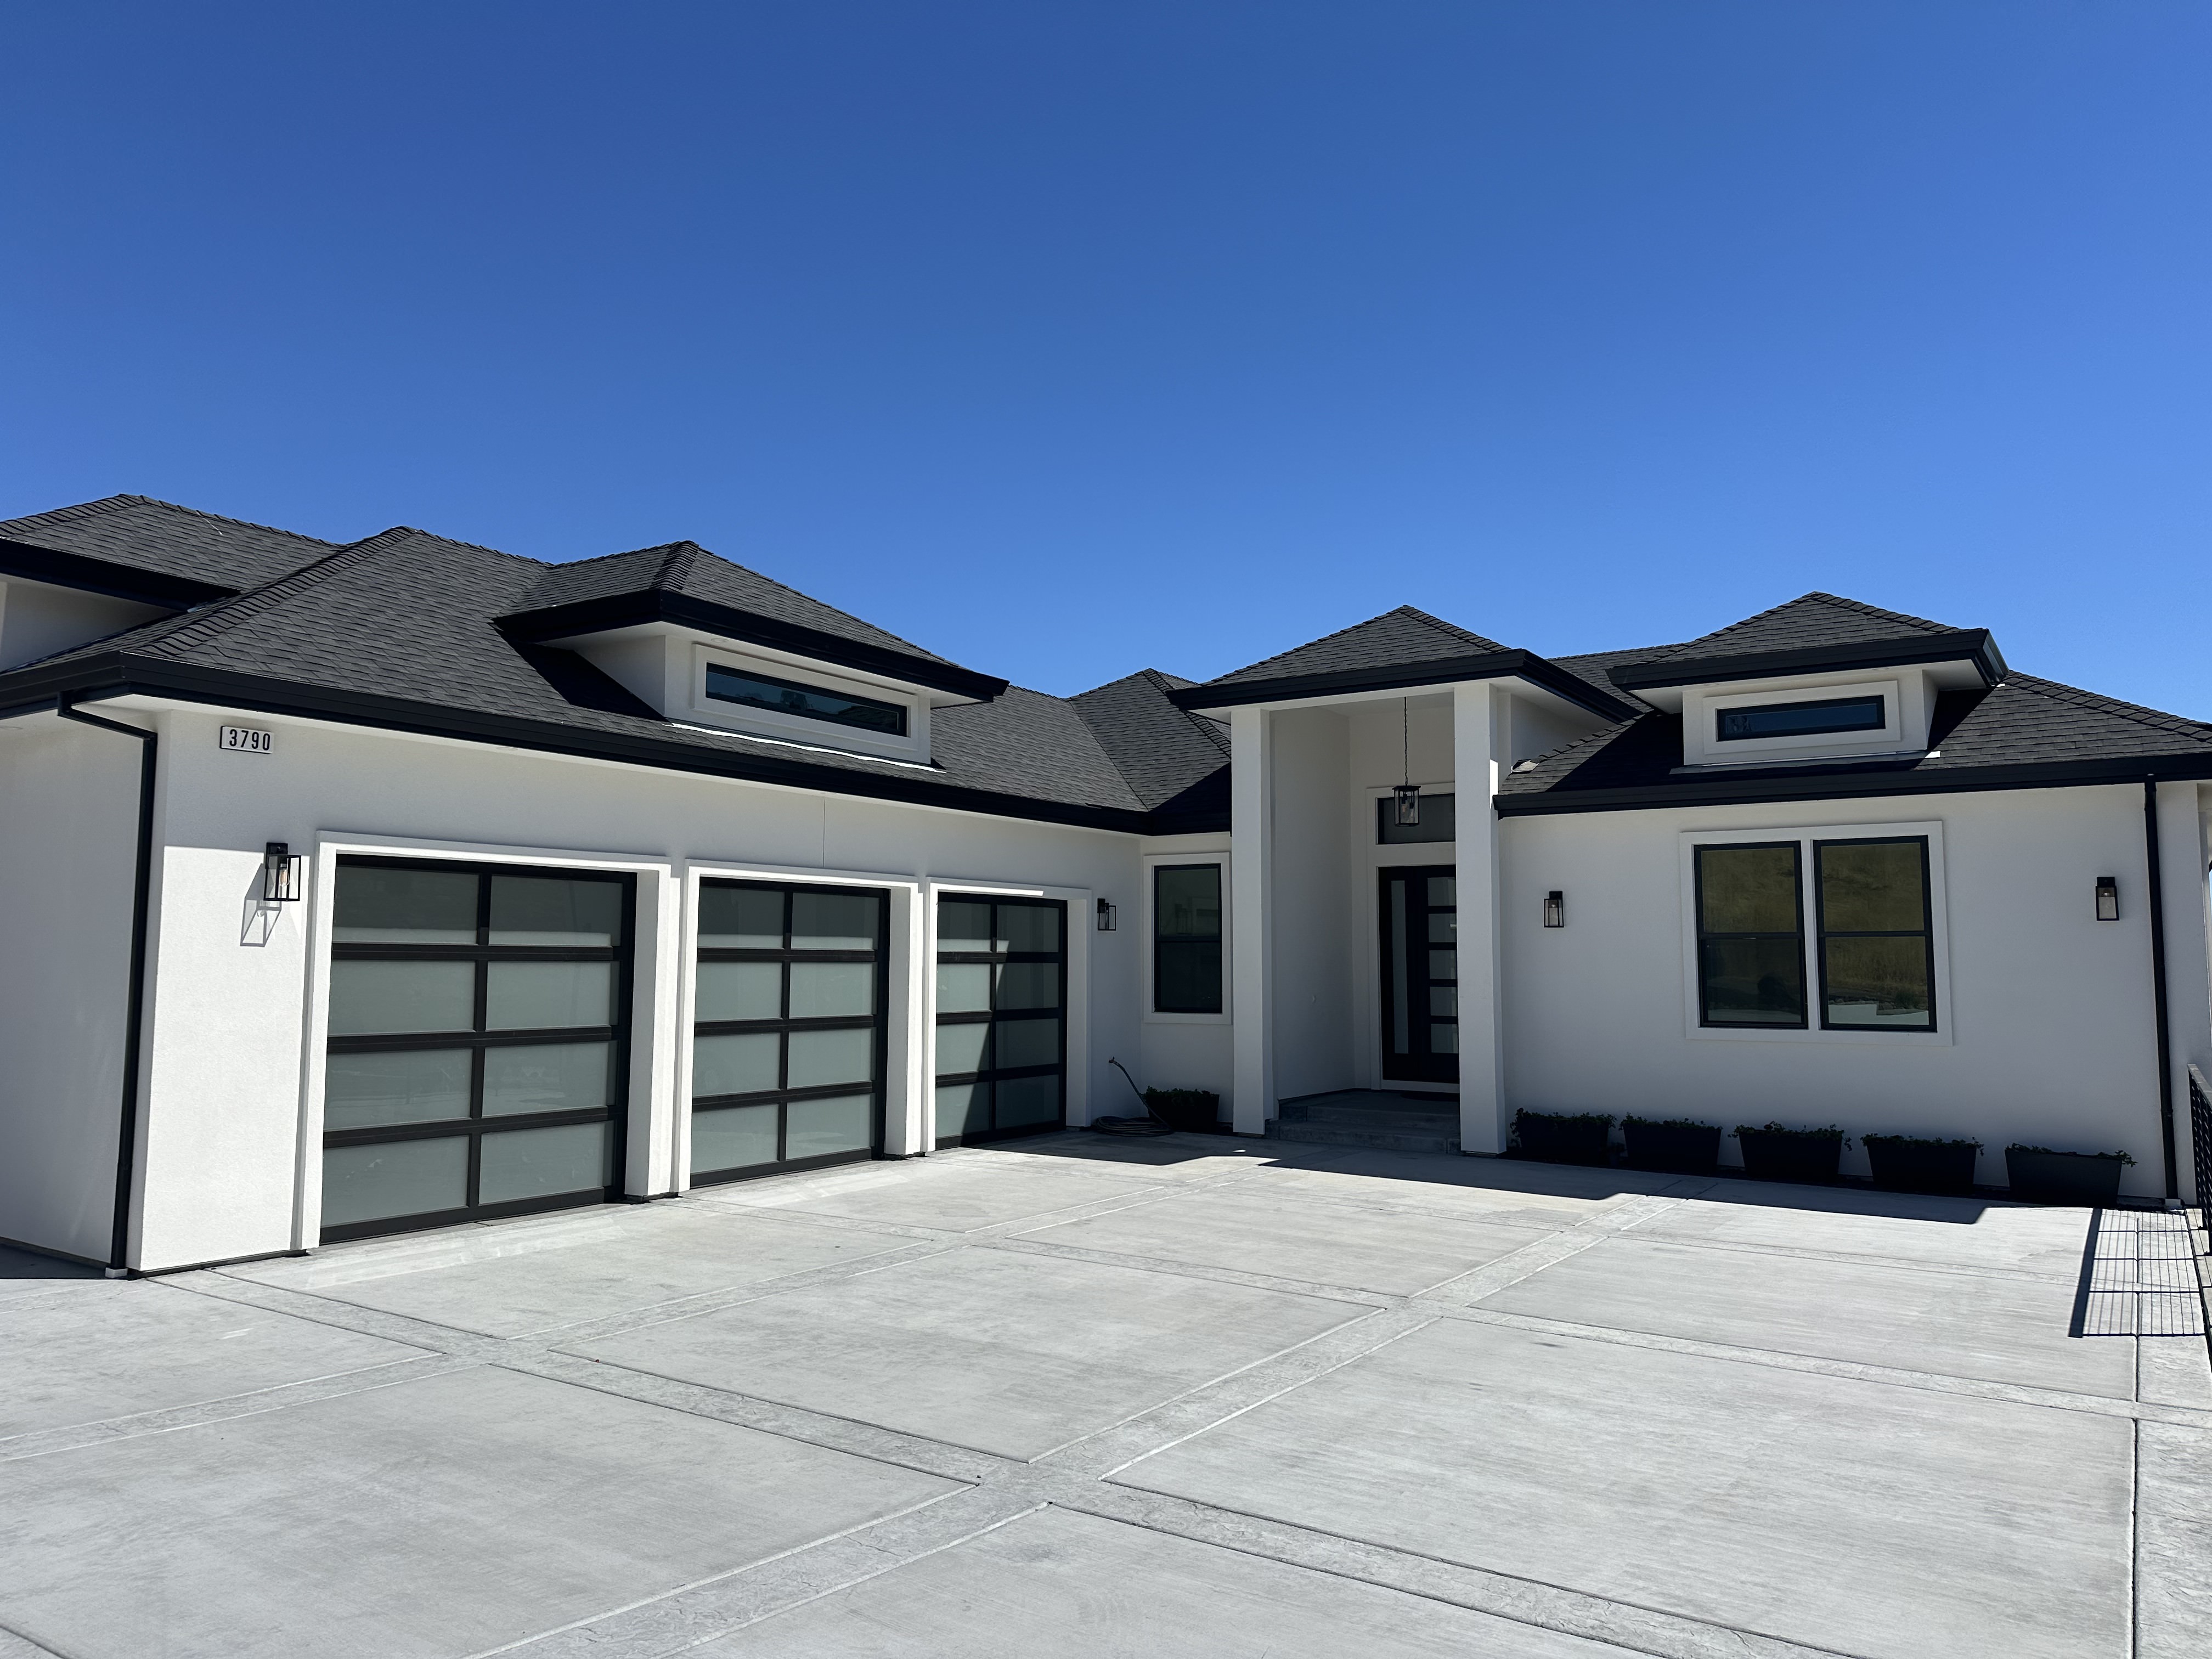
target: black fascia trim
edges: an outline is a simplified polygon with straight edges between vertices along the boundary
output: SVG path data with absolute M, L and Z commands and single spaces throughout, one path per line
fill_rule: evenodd
M 1829 671 L 1850 671 L 1957 660 L 1971 661 L 1986 685 L 1994 686 L 2004 679 L 2007 667 L 1988 629 L 1968 629 L 1838 646 L 1805 647 L 1719 657 L 1681 658 L 1620 665 L 1609 672 L 1615 686 L 1629 690 L 1717 683 Z
M 1009 689 L 1007 680 L 677 592 L 653 588 L 519 612 L 497 618 L 497 624 L 509 638 L 535 642 L 662 621 L 744 642 L 769 647 L 828 663 L 895 678 L 979 701 L 992 701 Z
M 793 760 L 707 750 L 669 739 L 580 730 L 520 717 L 466 711 L 361 693 L 301 686 L 229 671 L 105 653 L 43 672 L 0 678 L 0 717 L 53 707 L 58 696 L 82 703 L 132 695 L 144 695 L 344 724 L 921 805 L 1138 835 L 1160 834 L 1152 814 L 1131 809 L 1087 806 L 1006 795 L 959 785 L 839 769 Z M 1224 816 L 1203 829 L 1227 828 Z
M 1749 781 L 1714 780 L 1674 785 L 1581 790 L 1555 790 L 1496 796 L 1493 805 L 1499 817 L 1887 796 L 1903 796 L 2140 783 L 2148 777 L 2163 781 L 2212 780 L 2212 753 L 2196 754 L 2057 763 L 2039 763 L 1920 772 L 1886 770 Z
M 1404 664 L 1227 684 L 1213 683 L 1170 690 L 1166 695 L 1177 707 L 1192 711 L 1280 702 L 1346 692 L 1393 690 L 1463 681 L 1515 678 L 1525 678 L 1590 711 L 1616 720 L 1633 718 L 1645 710 L 1606 693 L 1553 663 L 1522 648 L 1508 651 Z
M 0 538 L 0 575 L 11 575 L 69 588 L 173 610 L 184 610 L 240 592 L 244 588 L 160 573 Z

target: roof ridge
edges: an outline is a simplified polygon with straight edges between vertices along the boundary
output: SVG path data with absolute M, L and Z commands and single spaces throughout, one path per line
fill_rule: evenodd
M 150 496 L 125 493 L 4 521 L 16 525 L 40 521 L 66 523 L 111 512 L 126 505 L 152 506 L 218 523 L 264 532 L 331 547 L 341 545 L 328 539 L 281 527 L 217 514 Z
M 914 641 L 751 568 L 740 563 L 689 539 L 681 544 L 692 550 L 686 574 L 696 569 L 698 557 L 702 556 L 736 569 L 806 604 L 832 613 L 926 657 L 944 664 L 951 661 Z
M 1457 624 L 1409 605 L 1402 605 L 1397 610 L 1440 629 L 1463 641 L 1478 645 L 1489 646 L 1498 643 Z
M 2191 736 L 2212 745 L 2212 723 L 2198 721 L 2080 688 L 2033 676 L 2012 672 L 2002 684 L 2057 701 L 2112 714 L 2172 734 Z
M 1905 623 L 1917 629 L 1930 633 L 1949 633 L 1960 631 L 1946 624 L 1878 606 L 1846 596 L 1815 590 L 1802 597 L 1819 599 L 1884 620 Z
M 1728 635 L 1813 600 L 1863 616 L 1903 625 L 1914 631 L 1935 634 L 1958 632 L 1945 624 L 1875 606 L 1859 600 L 1815 589 L 1655 653 L 1654 660 L 1683 659 L 1694 661 L 1697 647 L 1707 647 Z
M 680 589 L 683 583 L 689 580 L 696 565 L 697 555 L 702 550 L 696 543 L 687 538 L 665 544 L 666 556 L 649 585 L 655 587 L 672 587 Z
M 551 568 L 547 562 L 530 556 L 463 540 L 413 526 L 400 525 L 392 526 L 373 537 L 343 545 L 339 550 L 364 545 L 368 542 L 404 533 L 440 542 L 453 546 L 538 566 L 542 568 Z

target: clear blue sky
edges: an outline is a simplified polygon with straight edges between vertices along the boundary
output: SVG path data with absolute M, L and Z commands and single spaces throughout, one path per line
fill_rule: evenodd
M 1558 653 L 1689 637 L 1813 587 L 1996 631 L 2014 665 L 2207 719 L 2212 707 L 2212 6 L 2188 3 L 1835 0 L 1008 3 L 151 4 L 74 0 L 0 7 L 9 94 L 0 106 L 0 516 L 127 490 L 345 539 L 399 523 L 556 560 L 689 537 L 972 665 L 1064 694 L 1148 665 L 1204 678 L 1408 601 L 1515 645 Z

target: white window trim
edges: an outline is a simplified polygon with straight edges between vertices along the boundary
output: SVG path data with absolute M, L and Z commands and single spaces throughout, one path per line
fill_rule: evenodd
M 1226 1027 L 1233 1023 L 1232 998 L 1233 976 L 1231 956 L 1233 935 L 1231 855 L 1226 849 L 1144 854 L 1143 860 L 1140 926 L 1143 1024 Z M 1221 871 L 1222 939 L 1222 1011 L 1218 1014 L 1162 1012 L 1155 1009 L 1155 923 L 1156 869 L 1217 864 Z
M 1678 838 L 1685 1030 L 1693 1041 L 1863 1044 L 1891 1047 L 1952 1046 L 1955 1042 L 1956 1006 L 1951 992 L 1943 829 L 1941 820 L 1685 831 Z M 1820 1027 L 1818 914 L 1812 886 L 1814 877 L 1813 844 L 1816 842 L 1906 837 L 1925 837 L 1928 844 L 1929 902 L 1937 1027 L 1934 1031 L 1830 1030 Z M 1701 1024 L 1694 852 L 1701 846 L 1790 842 L 1800 845 L 1804 919 L 1803 951 L 1808 1013 L 1807 1028 L 1711 1027 Z
M 1829 759 L 1868 758 L 1918 751 L 1927 732 L 1926 695 L 1922 676 L 1905 678 L 1893 674 L 1879 678 L 1805 679 L 1725 690 L 1698 687 L 1685 696 L 1683 764 L 1699 769 Z M 1717 735 L 1717 714 L 1728 710 L 1850 698 L 1878 695 L 1884 699 L 1885 725 L 1879 730 L 1720 741 Z
M 908 690 L 804 663 L 701 642 L 693 645 L 687 683 L 690 716 L 714 729 L 784 736 L 821 748 L 917 763 L 928 760 L 929 699 Z M 906 710 L 908 732 L 902 738 L 874 733 L 832 722 L 792 715 L 708 697 L 706 690 L 707 671 L 711 665 L 778 679 L 819 684 L 823 690 L 899 705 Z

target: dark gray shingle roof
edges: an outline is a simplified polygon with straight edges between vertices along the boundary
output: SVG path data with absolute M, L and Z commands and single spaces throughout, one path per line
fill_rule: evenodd
M 239 590 L 266 583 L 330 552 L 336 544 L 296 533 L 213 514 L 140 495 L 124 495 L 0 522 L 0 539 L 133 569 Z
M 1150 668 L 1079 695 L 1069 700 L 1147 811 L 1183 813 L 1227 810 L 1228 732 L 1221 722 L 1178 708 L 1165 694 L 1194 684 Z
M 1389 668 L 1443 659 L 1504 652 L 1505 646 L 1407 605 L 1204 683 L 1212 687 L 1370 669 Z

